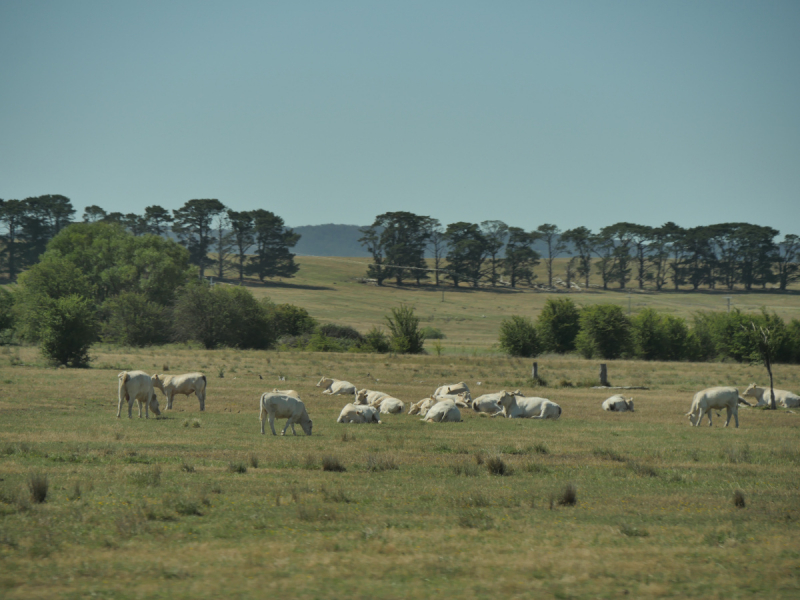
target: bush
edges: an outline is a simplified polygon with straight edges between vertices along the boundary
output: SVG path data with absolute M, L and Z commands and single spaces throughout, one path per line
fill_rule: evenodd
M 632 319 L 632 339 L 635 355 L 639 358 L 650 360 L 676 361 L 689 358 L 690 350 L 689 330 L 685 323 L 682 319 L 668 315 L 661 315 L 651 308 L 642 311 Z
M 88 351 L 90 346 L 96 339 L 96 330 L 95 313 L 90 301 L 77 295 L 70 295 L 51 302 L 49 306 L 41 315 L 42 329 L 40 330 L 41 350 L 44 356 L 57 363 L 77 367 L 82 367 L 87 365 L 89 361 Z
M 108 300 L 102 306 L 103 323 L 101 327 L 101 336 L 106 341 L 137 347 L 167 343 L 171 337 L 171 317 L 170 310 L 164 306 L 149 300 L 145 294 L 138 292 L 126 292 L 116 297 Z
M 0 344 L 5 339 L 13 328 L 14 322 L 12 309 L 14 304 L 14 296 L 4 288 L 0 288 Z
M 432 339 L 436 340 L 445 339 L 446 335 L 440 330 L 431 326 L 427 326 L 420 330 L 425 339 Z
M 218 285 L 211 287 L 203 281 L 188 285 L 176 302 L 173 321 L 174 334 L 177 341 L 197 341 L 209 349 L 221 346 L 239 348 L 266 349 L 272 346 L 277 338 L 277 332 L 270 304 L 263 302 L 258 302 L 245 287 Z
M 373 326 L 370 330 L 364 337 L 360 347 L 364 351 L 368 352 L 385 353 L 390 351 L 391 347 L 390 339 L 380 328 Z
M 542 347 L 546 351 L 562 354 L 575 350 L 575 340 L 580 329 L 580 311 L 571 299 L 566 298 L 562 299 L 548 299 L 537 320 L 537 328 Z
M 419 319 L 415 316 L 413 307 L 402 305 L 400 307 L 391 309 L 391 316 L 385 316 L 391 335 L 391 348 L 396 352 L 402 354 L 418 354 L 424 352 L 424 337 L 419 329 Z
M 300 336 L 305 334 L 309 334 L 316 328 L 317 324 L 316 320 L 310 316 L 306 309 L 289 304 L 281 304 L 270 307 L 274 317 L 278 336 Z
M 504 319 L 501 323 L 499 341 L 500 348 L 509 355 L 523 357 L 534 357 L 538 355 L 540 351 L 540 345 L 536 329 L 530 319 L 519 316 L 513 316 L 509 319 Z
M 360 343 L 363 342 L 364 336 L 357 331 L 353 327 L 330 323 L 319 326 L 318 330 L 326 336 L 332 338 L 350 340 Z
M 794 329 L 790 330 L 781 318 L 774 313 L 770 315 L 764 310 L 759 314 L 746 314 L 734 308 L 730 313 L 717 312 L 713 313 L 698 313 L 694 319 L 694 340 L 697 347 L 696 354 L 693 358 L 697 360 L 732 359 L 738 362 L 762 362 L 757 347 L 753 344 L 751 323 L 769 329 L 775 342 L 774 362 L 781 363 L 793 362 L 794 354 L 794 342 L 793 337 Z
M 47 476 L 43 474 L 30 474 L 28 480 L 28 486 L 32 500 L 36 503 L 44 503 L 47 497 L 49 486 L 49 484 Z
M 346 347 L 342 344 L 340 340 L 326 336 L 322 331 L 318 330 L 311 336 L 304 350 L 319 352 L 342 352 L 346 351 Z
M 610 304 L 599 304 L 583 308 L 581 312 L 580 322 L 581 328 L 576 340 L 576 349 L 586 358 L 593 358 L 616 359 L 628 354 L 631 346 L 630 322 L 623 312 L 621 307 Z

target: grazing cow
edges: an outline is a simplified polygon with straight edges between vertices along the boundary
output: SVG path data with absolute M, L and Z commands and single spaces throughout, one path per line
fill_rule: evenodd
M 189 395 L 194 392 L 199 401 L 200 411 L 204 411 L 204 405 L 206 394 L 206 386 L 207 380 L 204 374 L 198 372 L 180 375 L 154 375 L 152 379 L 153 385 L 165 394 L 167 401 L 167 409 L 171 410 L 173 406 L 173 399 L 176 394 Z
M 634 412 L 633 398 L 626 400 L 621 394 L 617 394 L 606 399 L 602 404 L 602 409 L 606 411 L 619 412 L 628 412 L 626 411 Z
M 153 387 L 153 381 L 151 376 L 142 371 L 123 371 L 118 374 L 119 384 L 118 394 L 119 400 L 117 418 L 120 418 L 122 407 L 124 402 L 128 402 L 128 417 L 132 419 L 132 412 L 133 400 L 137 401 L 139 419 L 142 415 L 142 403 L 144 403 L 145 409 L 145 418 L 149 418 L 148 406 L 158 417 L 160 414 L 159 405 Z
M 692 426 L 699 426 L 704 415 L 708 415 L 709 426 L 712 426 L 712 409 L 720 410 L 724 408 L 727 410 L 727 417 L 725 427 L 728 426 L 732 415 L 735 419 L 736 426 L 738 429 L 738 407 L 740 400 L 740 396 L 737 388 L 731 387 L 713 387 L 701 391 L 695 394 L 691 406 L 690 411 L 686 414 Z
M 503 391 L 489 394 L 485 394 L 472 401 L 472 407 L 475 412 L 482 413 L 486 413 L 492 415 L 502 412 L 502 407 L 500 404 L 500 398 L 511 397 L 515 395 L 504 390 Z
M 741 396 L 753 398 L 757 400 L 757 406 L 768 406 L 770 403 L 770 389 L 758 386 L 752 382 Z M 787 408 L 793 408 L 800 407 L 800 396 L 786 390 L 782 390 L 774 389 L 776 406 Z
M 381 424 L 378 411 L 375 407 L 360 405 L 349 403 L 342 410 L 337 420 L 338 423 L 355 423 L 359 424 L 370 423 L 374 423 Z
M 420 414 L 420 416 L 425 416 L 428 410 L 437 403 L 437 399 L 431 397 L 420 400 L 419 402 L 411 404 L 410 408 L 408 412 L 409 415 Z
M 460 394 L 465 393 L 467 400 L 471 400 L 470 390 L 465 382 L 460 382 L 456 384 L 443 385 L 437 388 L 432 397 L 440 397 Z
M 502 414 L 509 418 L 557 419 L 561 416 L 562 410 L 559 405 L 547 399 L 536 397 L 525 397 L 517 396 L 512 394 L 501 399 L 499 403 L 503 408 Z
M 259 404 L 260 408 L 261 434 L 265 433 L 265 422 L 268 418 L 273 435 L 276 435 L 274 423 L 275 418 L 286 418 L 287 422 L 280 435 L 285 435 L 287 428 L 291 426 L 293 435 L 296 435 L 294 426 L 297 422 L 308 436 L 312 435 L 312 422 L 306 410 L 304 403 L 297 398 L 272 392 L 266 392 L 261 396 Z
M 380 400 L 390 396 L 387 394 L 382 392 L 365 389 L 361 389 L 356 394 L 356 399 L 354 403 L 360 405 L 371 405 L 375 406 L 380 404 Z
M 391 397 L 384 397 L 379 402 L 380 413 L 385 414 L 399 414 L 403 412 L 404 408 L 404 403 L 399 399 Z M 373 405 L 377 408 L 379 405 Z
M 273 388 L 272 392 L 278 394 L 289 396 L 299 399 L 300 399 L 299 393 L 295 390 L 278 390 L 277 388 Z
M 357 391 L 354 385 L 346 381 L 333 379 L 332 378 L 322 377 L 320 381 L 318 382 L 317 387 L 322 387 L 323 389 L 322 393 L 331 395 L 342 394 L 355 395 Z
M 426 415 L 420 420 L 428 422 L 461 422 L 461 415 L 459 409 L 452 400 L 443 400 L 438 402 L 426 412 Z

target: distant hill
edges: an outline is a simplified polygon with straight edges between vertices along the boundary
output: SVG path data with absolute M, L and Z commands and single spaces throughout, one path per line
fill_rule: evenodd
M 364 226 L 355 225 L 325 224 L 323 225 L 293 227 L 293 231 L 301 235 L 299 242 L 292 250 L 296 255 L 317 256 L 362 257 L 371 256 L 357 240 L 363 235 L 358 230 Z

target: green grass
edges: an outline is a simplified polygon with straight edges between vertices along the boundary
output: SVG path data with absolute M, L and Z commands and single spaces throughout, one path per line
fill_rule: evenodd
M 532 388 L 525 385 L 530 361 L 494 356 L 389 356 L 206 350 L 182 346 L 132 350 L 100 346 L 91 350 L 99 369 L 47 369 L 34 348 L 20 348 L 17 366 L 0 356 L 0 401 L 0 598 L 152 597 L 157 598 L 262 597 L 266 594 L 303 598 L 431 598 L 762 597 L 798 597 L 800 491 L 798 485 L 800 412 L 740 409 L 740 428 L 690 427 L 685 416 L 694 392 L 703 387 L 763 380 L 762 367 L 746 365 L 609 361 L 609 377 L 621 385 L 645 385 L 651 389 L 632 391 L 638 411 L 622 414 L 604 412 L 600 405 L 610 392 L 585 388 Z M 462 423 L 426 424 L 414 415 L 384 415 L 382 425 L 343 425 L 334 421 L 349 398 L 321 395 L 315 385 L 323 373 L 386 392 L 408 402 L 428 396 L 438 385 L 464 380 L 474 390 L 520 389 L 558 402 L 565 412 L 559 421 L 489 419 L 462 409 Z M 205 413 L 199 413 L 196 399 L 179 396 L 163 419 L 116 419 L 117 373 L 123 366 L 157 372 L 167 362 L 174 373 L 236 367 L 236 376 L 210 379 Z M 313 437 L 260 435 L 258 396 L 277 385 L 298 389 L 315 424 Z M 551 381 L 580 381 L 596 375 L 597 363 L 574 358 L 539 357 L 539 370 Z M 800 367 L 776 365 L 776 385 L 800 391 Z M 31 475 L 48 478 L 46 502 L 32 502 L 28 483 Z M 184 426 L 196 418 L 202 427 Z

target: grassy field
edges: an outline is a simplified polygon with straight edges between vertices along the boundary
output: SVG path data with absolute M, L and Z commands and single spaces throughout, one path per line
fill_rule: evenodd
M 295 278 L 265 285 L 250 282 L 255 296 L 268 296 L 277 303 L 291 303 L 305 308 L 316 318 L 323 322 L 334 322 L 350 325 L 365 333 L 374 325 L 385 325 L 384 318 L 391 308 L 405 302 L 414 306 L 423 323 L 442 330 L 447 337 L 442 343 L 446 354 L 488 353 L 496 342 L 501 321 L 512 315 L 522 315 L 536 318 L 547 299 L 554 296 L 563 297 L 567 292 L 554 293 L 525 288 L 515 290 L 443 286 L 439 288 L 426 284 L 418 288 L 415 284 L 398 287 L 387 282 L 382 288 L 357 282 L 365 275 L 368 259 L 320 257 L 297 257 L 300 269 Z M 582 292 L 570 292 L 568 296 L 581 306 L 606 302 L 620 305 L 634 313 L 647 307 L 689 319 L 698 310 L 727 311 L 727 297 L 731 297 L 731 306 L 746 312 L 758 312 L 763 307 L 787 320 L 800 317 L 800 290 L 794 288 L 787 293 L 772 291 L 727 293 L 723 291 L 671 292 L 601 290 L 592 288 Z M 538 282 L 547 282 L 543 264 L 537 268 Z M 554 271 L 560 275 L 563 271 L 564 260 L 557 259 Z
M 529 360 L 467 355 L 402 357 L 194 349 L 180 346 L 137 350 L 95 347 L 92 370 L 47 369 L 34 348 L 0 348 L 0 597 L 5 598 L 349 598 L 746 598 L 797 598 L 800 593 L 800 413 L 740 409 L 740 427 L 691 428 L 685 416 L 694 390 L 713 385 L 764 382 L 763 368 L 729 364 L 609 362 L 609 377 L 614 384 L 648 386 L 649 390 L 634 390 L 635 414 L 604 413 L 599 406 L 610 392 L 585 387 L 597 376 L 598 363 L 571 358 L 539 357 L 540 373 L 551 387 L 531 388 Z M 381 426 L 338 425 L 334 420 L 347 398 L 322 396 L 315 385 L 321 375 L 338 377 L 415 402 L 441 384 L 465 380 L 475 392 L 516 388 L 557 401 L 565 411 L 559 421 L 490 419 L 462 410 L 463 423 L 427 424 L 409 415 L 386 416 Z M 203 369 L 209 378 L 206 412 L 199 413 L 197 399 L 180 397 L 163 419 L 116 419 L 117 373 L 124 368 L 161 372 Z M 314 436 L 260 436 L 257 407 L 258 395 L 274 386 L 298 389 L 314 421 Z M 800 367 L 779 365 L 774 369 L 778 386 L 800 392 Z M 32 475 L 48 477 L 46 502 L 33 502 L 27 485 Z M 501 459 L 511 474 L 493 476 L 486 467 L 490 459 Z M 558 504 L 568 483 L 576 490 L 576 504 Z M 324 471 L 321 465 L 339 462 L 346 471 Z M 395 297 L 422 295 L 414 290 L 394 290 Z M 376 318 L 392 303 L 374 307 Z M 519 294 L 534 304 L 539 294 Z M 733 504 L 738 489 L 745 507 Z

